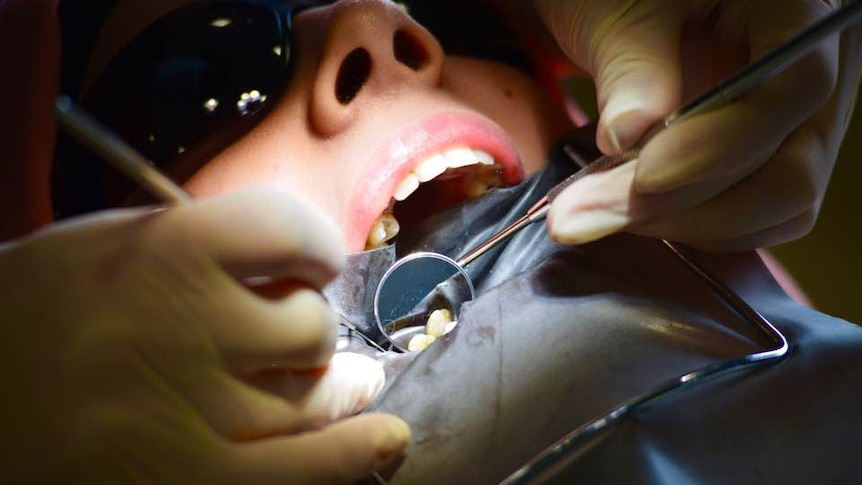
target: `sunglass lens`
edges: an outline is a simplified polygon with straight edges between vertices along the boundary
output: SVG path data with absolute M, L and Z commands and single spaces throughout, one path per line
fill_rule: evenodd
M 166 18 L 144 32 L 102 74 L 84 103 L 95 115 L 156 163 L 164 163 L 233 126 L 242 119 L 253 115 L 279 94 L 285 81 L 290 51 L 281 20 L 273 10 L 243 3 L 210 3 L 186 8 Z

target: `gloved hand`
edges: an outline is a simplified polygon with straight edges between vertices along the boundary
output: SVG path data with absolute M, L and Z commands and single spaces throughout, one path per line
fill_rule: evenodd
M 2 356 L 3 475 L 12 482 L 65 483 L 352 483 L 401 453 L 410 439 L 406 423 L 391 415 L 367 414 L 329 423 L 360 410 L 383 385 L 382 368 L 370 359 L 355 355 L 332 356 L 336 334 L 335 317 L 317 291 L 336 274 L 343 262 L 339 234 L 333 225 L 294 198 L 273 192 L 246 191 L 161 211 L 114 210 L 55 225 L 26 238 L 0 246 L 0 292 Z M 250 291 L 247 282 L 263 277 L 279 281 L 258 292 Z
M 621 230 L 683 242 L 705 249 L 736 250 L 772 245 L 806 234 L 814 224 L 858 91 L 862 46 L 862 28 L 858 27 L 823 41 L 814 52 L 731 104 L 675 125 L 648 142 L 637 160 L 606 173 L 584 178 L 559 196 L 549 213 L 549 229 L 553 238 L 564 243 L 584 243 Z M 744 65 L 766 53 L 834 9 L 837 1 L 788 0 L 780 3 L 754 0 L 680 2 L 675 0 L 534 0 L 537 12 L 569 58 L 595 79 L 600 113 L 598 145 L 606 153 L 617 153 L 634 143 L 647 128 Z

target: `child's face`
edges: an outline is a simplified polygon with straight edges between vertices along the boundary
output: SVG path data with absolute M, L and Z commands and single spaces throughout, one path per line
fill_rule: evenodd
M 440 172 L 438 156 L 429 164 L 422 164 L 434 155 L 447 153 L 454 148 L 468 148 L 490 154 L 494 160 L 492 167 L 477 161 L 483 156 L 461 151 L 470 165 L 427 182 L 394 211 L 402 224 L 408 224 L 433 199 L 437 204 L 461 200 L 465 193 L 481 193 L 483 185 L 514 184 L 541 167 L 551 143 L 570 127 L 563 111 L 550 106 L 538 84 L 519 71 L 491 61 L 445 56 L 439 43 L 394 3 L 382 0 L 343 0 L 328 6 L 303 11 L 294 18 L 292 56 L 295 68 L 291 80 L 272 111 L 248 133 L 207 162 L 195 168 L 184 184 L 194 197 L 207 197 L 248 185 L 266 185 L 289 191 L 316 205 L 335 220 L 344 232 L 348 251 L 362 251 L 377 220 L 416 179 L 415 174 Z M 101 57 L 107 57 L 139 30 L 148 16 L 141 13 L 142 2 L 126 0 L 115 10 L 93 54 L 97 71 Z M 146 4 L 151 16 L 166 13 L 185 0 L 160 0 Z M 457 152 L 452 152 L 446 163 L 453 165 Z

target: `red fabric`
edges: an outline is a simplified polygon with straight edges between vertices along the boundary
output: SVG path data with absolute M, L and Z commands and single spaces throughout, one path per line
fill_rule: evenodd
M 53 157 L 55 126 L 53 111 L 53 101 L 57 95 L 59 74 L 60 40 L 57 13 L 57 0 L 0 0 L 0 70 L 5 74 L 0 77 L 0 107 L 0 213 L 0 241 L 23 235 L 51 221 L 50 180 L 51 161 Z

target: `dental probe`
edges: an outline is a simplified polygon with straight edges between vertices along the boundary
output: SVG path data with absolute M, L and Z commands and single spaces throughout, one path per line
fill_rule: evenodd
M 561 192 L 573 183 L 588 175 L 609 170 L 635 159 L 649 140 L 663 130 L 685 120 L 729 103 L 760 83 L 779 73 L 811 49 L 821 40 L 859 21 L 862 16 L 862 0 L 856 0 L 850 2 L 793 37 L 772 51 L 748 65 L 714 87 L 693 99 L 647 130 L 633 147 L 620 154 L 602 156 L 555 186 L 519 219 L 470 251 L 456 262 L 463 267 L 523 228 L 546 217 L 552 202 Z
M 67 95 L 60 95 L 55 102 L 55 111 L 60 127 L 117 169 L 148 191 L 156 198 L 170 204 L 179 205 L 190 203 L 193 198 L 179 186 L 152 166 L 149 161 L 115 134 L 101 126 L 98 122 L 80 108 Z

